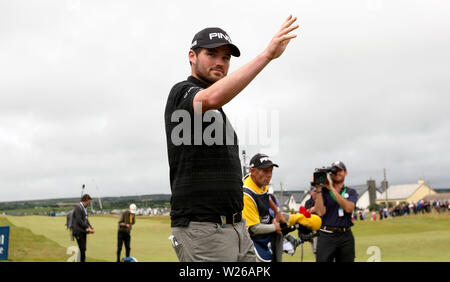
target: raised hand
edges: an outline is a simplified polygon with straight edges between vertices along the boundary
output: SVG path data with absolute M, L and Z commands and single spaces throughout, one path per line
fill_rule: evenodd
M 282 55 L 291 39 L 292 39 L 298 36 L 295 34 L 291 34 L 291 32 L 299 27 L 299 25 L 292 25 L 298 18 L 290 15 L 285 21 L 282 25 L 280 30 L 275 34 L 265 51 L 266 54 L 270 60 L 276 59 Z

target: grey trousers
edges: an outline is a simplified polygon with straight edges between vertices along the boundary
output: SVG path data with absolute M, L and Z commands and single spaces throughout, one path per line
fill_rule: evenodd
M 179 260 L 183 262 L 255 262 L 256 258 L 253 243 L 245 226 L 245 221 L 244 220 L 234 225 L 228 224 L 222 227 L 220 224 L 207 222 L 190 222 L 189 227 L 172 227 L 172 231 L 173 239 L 175 243 L 174 248 Z

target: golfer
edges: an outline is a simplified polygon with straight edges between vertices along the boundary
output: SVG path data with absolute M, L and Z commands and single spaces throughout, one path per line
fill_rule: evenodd
M 228 76 L 231 56 L 240 57 L 240 50 L 232 42 L 230 36 L 222 29 L 215 27 L 203 29 L 194 36 L 188 56 L 191 67 L 191 75 L 185 80 L 174 85 L 169 94 L 165 110 L 165 123 L 172 195 L 171 200 L 171 210 L 172 244 L 180 261 L 256 261 L 252 242 L 247 231 L 241 214 L 243 207 L 242 178 L 237 137 L 222 108 L 226 104 L 242 91 L 268 63 L 282 55 L 291 39 L 297 36 L 290 33 L 297 28 L 295 17 L 289 16 L 282 25 L 265 50 L 248 63 Z M 212 123 L 216 129 L 212 133 L 209 127 Z

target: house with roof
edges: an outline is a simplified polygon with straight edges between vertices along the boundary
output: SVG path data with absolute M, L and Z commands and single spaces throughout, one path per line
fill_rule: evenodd
M 311 197 L 309 193 L 309 191 L 304 191 L 304 196 L 300 203 L 298 204 L 299 208 L 301 206 L 305 206 L 307 200 L 308 201 Z
M 280 192 L 282 191 L 275 191 L 274 194 L 275 196 L 282 205 L 284 211 L 289 210 L 287 211 L 292 211 L 297 212 L 302 204 L 301 203 L 309 198 L 308 195 L 309 195 L 307 191 L 303 190 L 299 190 L 291 191 L 287 190 L 289 191 L 283 191 L 283 193 Z
M 358 199 L 356 203 L 356 208 L 365 210 L 364 209 L 368 208 L 371 204 L 376 203 L 376 200 L 380 198 L 384 190 L 383 187 L 388 186 L 387 182 L 382 181 L 381 186 L 377 187 L 376 185 L 376 181 L 371 179 L 370 179 L 365 184 L 353 186 L 349 186 L 354 189 L 355 189 L 358 194 Z
M 378 197 L 376 203 L 381 204 L 385 203 L 387 198 L 387 202 L 392 202 L 397 205 L 402 202 L 411 203 L 416 203 L 426 197 L 430 195 L 437 194 L 434 190 L 425 183 L 423 179 L 419 179 L 417 183 L 410 184 L 392 185 Z

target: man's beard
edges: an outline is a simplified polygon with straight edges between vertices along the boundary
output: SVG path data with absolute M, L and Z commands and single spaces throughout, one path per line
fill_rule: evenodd
M 222 78 L 225 77 L 226 74 L 223 74 L 225 75 L 221 77 L 211 76 L 213 75 L 208 75 L 207 71 L 204 72 L 200 70 L 199 64 L 195 66 L 195 71 L 198 77 L 205 82 L 210 85 L 214 84 L 216 82 Z
M 344 183 L 345 178 L 342 178 L 342 180 L 338 181 L 334 179 L 332 179 L 333 183 L 336 184 L 340 184 Z

